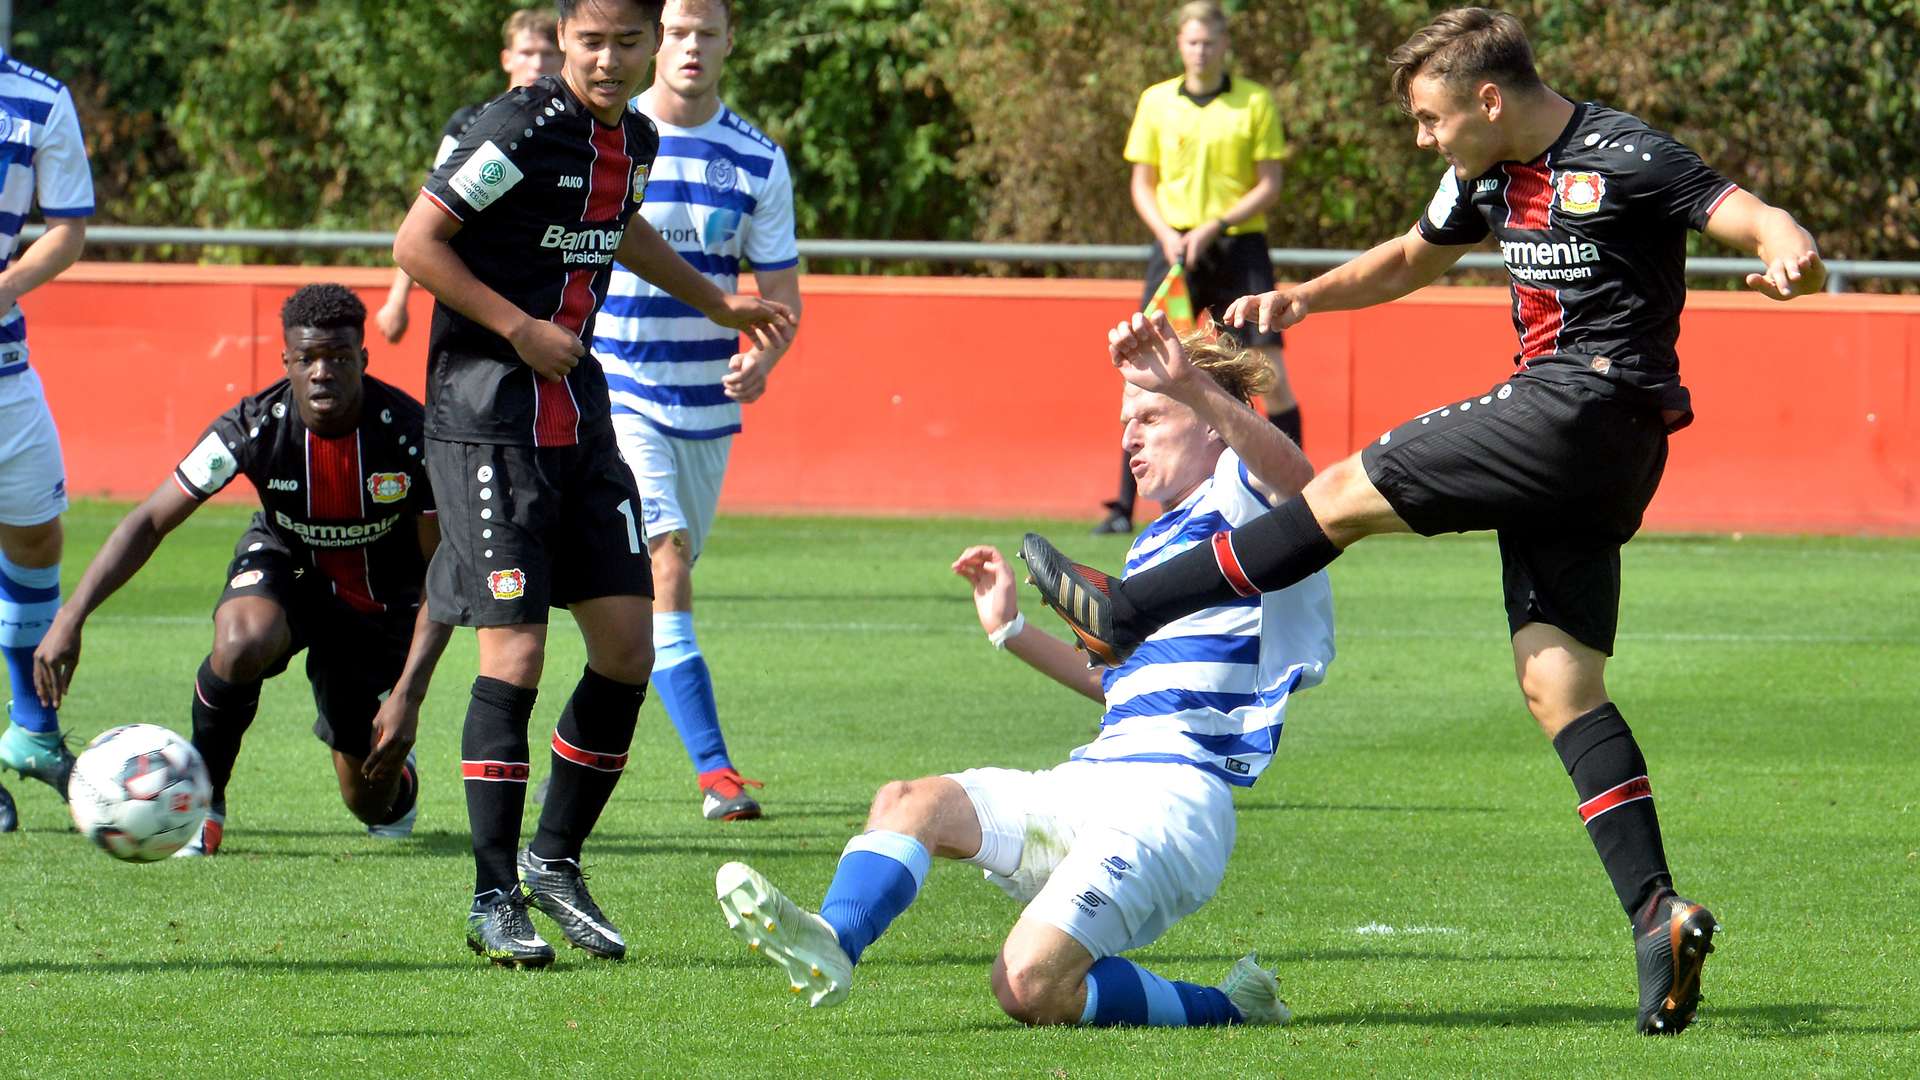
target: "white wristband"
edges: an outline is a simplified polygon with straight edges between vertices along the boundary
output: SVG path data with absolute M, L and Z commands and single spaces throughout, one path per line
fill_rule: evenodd
M 1023 614 L 1017 613 L 1013 619 L 996 630 L 991 632 L 987 636 L 988 640 L 995 648 L 1004 650 L 1009 640 L 1018 635 L 1025 629 L 1026 623 Z

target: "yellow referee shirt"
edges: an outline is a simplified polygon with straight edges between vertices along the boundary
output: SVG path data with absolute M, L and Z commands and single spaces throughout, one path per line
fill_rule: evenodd
M 1228 75 L 1219 94 L 1202 105 L 1186 94 L 1182 76 L 1151 86 L 1142 93 L 1125 148 L 1127 161 L 1154 166 L 1158 171 L 1157 198 L 1161 213 L 1171 227 L 1184 231 L 1221 216 L 1256 183 L 1255 162 L 1283 159 L 1286 148 L 1274 101 L 1264 86 Z M 1229 235 L 1265 231 L 1264 213 L 1228 228 Z

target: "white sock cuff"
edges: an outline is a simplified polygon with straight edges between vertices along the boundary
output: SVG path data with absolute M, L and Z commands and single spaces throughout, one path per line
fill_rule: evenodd
M 931 856 L 926 847 L 913 837 L 901 833 L 883 830 L 872 830 L 849 839 L 842 856 L 857 851 L 865 851 L 889 858 L 902 864 L 914 878 L 916 889 L 922 887 L 930 867 Z
M 51 566 L 30 568 L 21 566 L 0 553 L 0 574 L 13 582 L 25 587 L 36 588 L 57 587 L 60 583 L 60 563 L 57 562 Z
M 1098 986 L 1090 974 L 1083 979 L 1083 983 L 1086 989 L 1086 1001 L 1080 1021 L 1081 1025 L 1092 1025 L 1097 1014 L 1098 1002 Z
M 670 611 L 653 613 L 653 637 L 656 648 L 684 643 L 691 644 L 696 641 L 693 623 L 693 614 L 689 611 Z

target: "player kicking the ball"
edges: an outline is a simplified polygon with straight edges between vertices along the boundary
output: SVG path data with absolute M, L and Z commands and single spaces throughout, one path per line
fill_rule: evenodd
M 166 482 L 115 527 L 34 654 L 36 689 L 49 708 L 61 704 L 77 668 L 86 618 L 144 566 L 165 537 L 240 474 L 250 479 L 263 507 L 238 543 L 214 615 L 214 646 L 196 673 L 192 704 L 193 743 L 206 761 L 213 787 L 212 810 L 199 836 L 177 854 L 214 855 L 221 846 L 226 818 L 225 790 L 247 729 L 255 719 L 262 682 L 284 671 L 304 648 L 318 716 L 313 731 L 331 749 L 342 800 L 374 837 L 410 836 L 417 808 L 418 777 L 410 755 L 417 718 L 382 710 L 382 699 L 399 679 L 417 621 L 425 620 L 421 597 L 427 561 L 438 542 L 432 498 L 422 458 L 422 406 L 404 393 L 365 374 L 364 305 L 345 286 L 325 284 L 300 288 L 282 307 L 286 378 L 243 400 L 215 420 Z
M 1390 55 L 1395 89 L 1418 126 L 1417 143 L 1441 154 L 1449 166 L 1417 227 L 1300 287 L 1236 301 L 1227 319 L 1285 328 L 1317 310 L 1355 309 L 1392 300 L 1432 281 L 1490 234 L 1498 240 L 1510 274 L 1520 370 L 1504 383 L 1412 419 L 1316 477 L 1303 493 L 1271 513 L 1149 573 L 1116 581 L 1072 563 L 1037 536 L 1023 553 L 1044 596 L 1102 661 L 1116 664 L 1160 626 L 1195 610 L 1288 585 L 1323 568 L 1352 543 L 1375 533 L 1497 530 L 1516 673 L 1529 710 L 1552 742 L 1576 788 L 1577 808 L 1634 931 L 1641 997 L 1636 1026 L 1645 1034 L 1677 1034 L 1693 1021 L 1716 921 L 1706 909 L 1674 892 L 1644 756 L 1603 681 L 1617 626 L 1621 547 L 1637 530 L 1665 466 L 1669 435 L 1693 417 L 1676 356 L 1687 229 L 1695 229 L 1762 259 L 1747 285 L 1779 301 L 1820 289 L 1826 275 L 1812 237 L 1789 215 L 1737 187 L 1670 136 L 1603 104 L 1569 101 L 1541 82 L 1519 20 L 1484 8 L 1446 11 Z
M 1121 669 L 1091 674 L 1070 645 L 1025 625 L 1008 561 L 992 547 L 973 547 L 952 568 L 971 583 L 979 619 L 992 642 L 1059 683 L 1105 705 L 1101 734 L 1059 766 L 1035 773 L 990 767 L 884 785 L 874 799 L 866 832 L 848 842 L 820 912 L 801 911 L 760 874 L 739 862 L 721 867 L 716 887 L 729 927 L 782 969 L 814 1006 L 832 1006 L 847 997 L 854 964 L 918 893 L 933 856 L 970 862 L 1026 906 L 995 962 L 992 981 L 1000 1005 L 1012 1018 L 1028 1024 L 1210 1025 L 1288 1021 L 1275 978 L 1249 955 L 1216 987 L 1166 980 L 1119 955 L 1152 942 L 1207 901 L 1221 882 L 1236 834 L 1232 787 L 1253 785 L 1270 763 L 1292 692 L 1319 683 L 1333 655 L 1331 594 L 1324 574 L 1256 599 L 1238 599 L 1191 614 L 1157 632 Z M 1312 471 L 1297 447 L 1249 406 L 1273 376 L 1259 353 L 1192 336 L 1186 350 L 1161 318 L 1157 351 L 1114 360 L 1128 384 L 1123 401 L 1124 445 L 1141 494 L 1171 507 L 1135 540 L 1128 555 L 1129 572 L 1155 565 L 1297 493 Z

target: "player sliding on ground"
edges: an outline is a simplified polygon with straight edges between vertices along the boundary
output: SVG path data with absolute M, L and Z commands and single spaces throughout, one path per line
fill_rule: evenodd
M 1730 183 L 1679 142 L 1629 115 L 1596 103 L 1568 101 L 1540 81 L 1523 28 L 1509 15 L 1466 7 L 1445 13 L 1390 55 L 1394 87 L 1417 125 L 1417 141 L 1449 164 L 1417 227 L 1300 287 L 1237 300 L 1227 321 L 1286 327 L 1316 311 L 1360 308 L 1397 298 L 1431 282 L 1491 232 L 1498 239 L 1512 282 L 1519 371 L 1507 381 L 1414 418 L 1317 476 L 1302 494 L 1268 515 L 1145 574 L 1117 580 L 1072 563 L 1038 536 L 1022 552 L 1043 595 L 1103 663 L 1118 664 L 1160 627 L 1193 611 L 1288 586 L 1327 565 L 1351 544 L 1374 533 L 1498 531 L 1515 668 L 1528 707 L 1559 753 L 1577 791 L 1578 809 L 1634 930 L 1640 983 L 1639 1031 L 1676 1034 L 1692 1022 L 1700 996 L 1700 975 L 1718 925 L 1706 909 L 1674 893 L 1642 751 L 1604 686 L 1617 625 L 1621 547 L 1637 530 L 1666 462 L 1668 434 L 1693 418 L 1675 350 L 1684 295 L 1685 234 L 1689 227 L 1759 257 L 1765 265 L 1747 285 L 1779 301 L 1821 289 L 1826 274 L 1812 238 L 1793 218 Z M 1135 331 L 1120 350 L 1155 348 L 1151 334 Z
M 213 786 L 212 810 L 200 834 L 176 855 L 213 855 L 220 849 L 226 820 L 226 790 L 246 731 L 255 719 L 263 681 L 280 674 L 303 648 L 318 717 L 313 731 L 331 750 L 342 800 L 374 837 L 410 836 L 417 808 L 418 778 L 411 756 L 417 716 L 382 715 L 382 700 L 401 675 L 411 636 L 424 614 L 421 599 L 427 562 L 439 540 L 423 458 L 422 406 L 406 394 L 365 374 L 364 306 L 345 286 L 324 284 L 300 288 L 282 307 L 285 377 L 218 416 L 165 482 L 115 527 L 33 655 L 38 695 L 50 708 L 62 703 L 79 663 L 85 619 L 145 565 L 165 537 L 240 474 L 250 479 L 262 506 L 238 543 L 213 615 L 213 647 L 195 675 L 191 707 L 193 742 L 206 762 Z
M 785 971 L 793 988 L 819 1007 L 845 999 L 855 963 L 919 892 L 933 856 L 970 862 L 1025 906 L 993 967 L 993 989 L 1006 1014 L 1027 1024 L 1170 1025 L 1286 1022 L 1275 978 L 1248 955 L 1215 987 L 1168 980 L 1120 956 L 1152 942 L 1207 901 L 1221 882 L 1236 834 L 1232 787 L 1252 785 L 1269 765 L 1292 692 L 1319 683 L 1333 655 L 1331 595 L 1325 576 L 1315 574 L 1285 590 L 1207 608 L 1164 627 L 1119 670 L 1092 674 L 1067 643 L 1025 625 L 1008 561 L 992 547 L 973 547 L 952 565 L 972 586 L 978 617 L 990 640 L 1057 682 L 1105 705 L 1100 735 L 1057 767 L 1037 773 L 990 767 L 884 785 L 875 796 L 866 832 L 848 842 L 819 914 L 801 911 L 760 874 L 737 862 L 721 867 L 716 887 L 729 927 Z M 1312 473 L 1299 449 L 1249 405 L 1273 377 L 1260 353 L 1193 337 L 1186 352 L 1162 319 L 1163 348 L 1114 360 L 1129 384 L 1123 397 L 1124 445 L 1141 494 L 1170 508 L 1131 545 L 1129 571 L 1156 565 L 1296 493 Z

